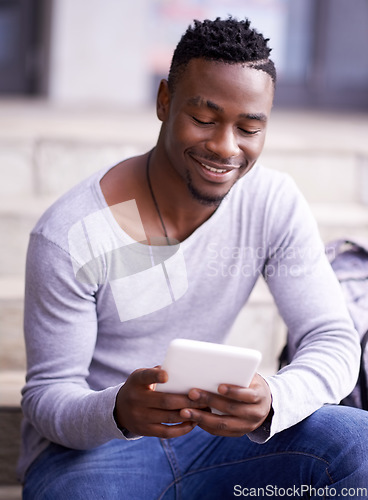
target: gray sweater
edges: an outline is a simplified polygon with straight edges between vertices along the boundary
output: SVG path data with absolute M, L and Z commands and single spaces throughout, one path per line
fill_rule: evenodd
M 25 308 L 25 334 L 28 364 L 26 384 L 23 390 L 23 444 L 18 471 L 22 479 L 27 468 L 50 441 L 75 449 L 86 449 L 98 446 L 114 438 L 127 439 L 116 426 L 113 413 L 117 392 L 130 373 L 137 368 L 156 366 L 162 362 L 170 340 L 178 337 L 223 343 L 240 309 L 246 302 L 258 278 L 265 279 L 290 333 L 290 343 L 293 360 L 291 364 L 267 379 L 272 393 L 274 414 L 270 431 L 257 430 L 249 435 L 250 439 L 262 443 L 276 433 L 297 423 L 326 403 L 337 403 L 351 391 L 357 378 L 359 358 L 359 340 L 346 309 L 339 286 L 325 256 L 316 225 L 305 201 L 289 176 L 257 166 L 236 184 L 212 216 L 183 242 L 172 246 L 150 246 L 135 242 L 117 224 L 102 194 L 99 182 L 106 170 L 97 173 L 68 192 L 43 215 L 32 232 L 27 259 Z M 125 205 L 138 217 L 134 200 Z

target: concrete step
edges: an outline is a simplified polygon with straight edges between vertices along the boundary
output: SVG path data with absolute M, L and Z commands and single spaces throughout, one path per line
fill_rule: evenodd
M 154 107 L 132 110 L 71 107 L 56 107 L 45 101 L 29 100 L 0 100 L 0 163 L 8 167 L 3 171 L 0 195 L 18 194 L 22 195 L 47 194 L 58 195 L 95 170 L 120 161 L 123 157 L 145 151 L 154 145 L 158 136 L 160 125 Z M 361 202 L 364 190 L 364 200 L 368 204 L 368 144 L 366 140 L 368 133 L 367 115 L 363 113 L 323 113 L 294 110 L 290 111 L 274 109 L 271 115 L 264 152 L 261 159 L 268 166 L 290 172 L 294 177 L 310 202 Z
M 25 139 L 0 140 L 0 163 L 9 167 L 4 171 L 3 180 L 0 186 L 0 196 L 59 196 L 83 179 L 105 166 L 114 165 L 124 158 L 147 151 L 151 145 L 139 145 L 131 143 L 53 138 L 42 138 L 33 143 Z M 334 203 L 368 202 L 368 152 L 361 152 L 354 150 L 348 150 L 313 148 L 286 149 L 273 145 L 266 148 L 259 160 L 265 165 L 289 173 L 295 180 L 309 202 Z
M 229 334 L 226 343 L 243 347 L 251 348 L 262 351 L 263 355 L 259 371 L 264 377 L 275 373 L 278 369 L 278 359 L 286 340 L 287 329 L 274 303 L 273 298 L 267 287 L 266 283 L 261 279 L 259 279 L 254 289 L 246 306 L 243 307 L 235 321 Z
M 368 135 L 368 121 L 366 113 L 328 112 L 313 110 L 291 110 L 273 109 L 268 127 L 265 149 L 279 149 L 285 151 L 311 151 L 315 150 L 330 151 L 337 153 L 355 152 L 364 155 L 368 154 L 368 143 L 365 139 Z
M 311 203 L 310 206 L 318 225 L 322 240 L 327 243 L 334 239 L 347 238 L 368 238 L 368 206 L 357 203 Z
M 28 139 L 19 138 L 9 139 L 0 138 L 0 164 L 8 166 L 3 173 L 0 188 L 0 196 L 17 196 L 50 195 L 55 197 L 60 195 L 83 179 L 105 166 L 112 166 L 123 159 L 148 150 L 151 145 L 143 146 L 129 145 L 120 141 L 101 141 L 66 139 L 40 138 L 33 142 Z
M 107 142 L 76 141 L 71 140 L 67 141 L 58 139 L 52 140 L 39 140 L 35 148 L 34 167 L 36 177 L 37 194 L 44 196 L 59 196 L 78 183 L 95 172 L 105 167 L 115 165 L 123 159 L 145 152 L 148 148 L 129 145 L 119 142 L 115 143 Z
M 122 141 L 126 144 L 140 145 L 144 147 L 152 147 L 157 139 L 161 124 L 157 118 L 154 105 L 142 108 L 128 109 L 94 106 L 83 107 L 74 102 L 72 106 L 57 105 L 46 100 L 28 99 L 8 99 L 0 99 L 0 137 L 8 141 L 21 139 L 35 143 L 42 138 L 100 142 L 117 142 Z M 311 150 L 315 149 L 335 151 L 355 151 L 359 153 L 368 153 L 368 144 L 366 140 L 368 133 L 368 122 L 366 113 L 315 111 L 317 110 L 280 109 L 274 108 L 268 126 L 266 148 L 278 148 L 282 150 Z
M 20 445 L 20 430 L 22 415 L 20 404 L 21 395 L 20 392 L 25 380 L 25 375 L 24 371 L 18 370 L 5 371 L 1 368 L 0 373 L 0 500 L 20 500 L 22 496 L 22 489 L 18 482 L 16 475 L 16 467 L 19 455 Z
M 368 154 L 362 154 L 355 151 L 347 151 L 314 149 L 292 149 L 284 150 L 280 148 L 267 148 L 262 155 L 260 161 L 266 166 L 289 174 L 295 181 L 297 185 L 309 203 L 327 204 L 332 203 L 336 204 L 355 203 L 365 203 L 368 195 Z
M 19 406 L 15 407 L 5 407 L 1 406 L 0 409 L 0 486 L 14 486 L 18 484 L 16 476 L 16 466 L 19 454 L 20 444 L 20 427 L 22 415 Z M 4 489 L 2 493 L 7 492 L 16 495 L 19 493 L 19 486 L 18 489 Z
M 129 110 L 96 106 L 83 107 L 75 103 L 71 106 L 61 105 L 33 98 L 28 100 L 16 99 L 5 99 L 0 99 L 0 137 L 8 141 L 21 139 L 35 143 L 42 138 L 100 142 L 118 142 L 122 141 L 127 144 L 138 144 L 149 148 L 156 142 L 159 132 L 161 123 L 157 118 L 154 106 Z
M 14 278 L 0 279 L 0 371 L 15 370 L 25 370 L 26 365 L 25 360 L 25 351 L 23 335 L 23 300 L 24 280 L 21 276 L 20 278 Z
M 342 203 L 361 202 L 366 194 L 363 188 L 368 169 L 368 155 L 357 154 L 354 150 L 345 152 L 324 150 L 287 150 L 269 148 L 262 154 L 261 161 L 266 165 L 279 170 L 287 172 L 293 177 L 309 202 L 335 202 Z M 114 165 L 122 159 L 146 150 L 119 144 L 94 143 L 56 140 L 43 140 L 38 143 L 35 152 L 34 168 L 37 178 L 34 182 L 39 194 L 58 196 L 87 176 L 106 165 Z
M 16 368 L 5 369 L 1 368 L 0 373 L 0 408 L 19 408 L 21 400 L 21 390 L 25 383 L 25 369 L 14 369 Z
M 0 277 L 24 276 L 26 251 L 31 230 L 40 216 L 53 201 L 56 197 L 38 197 L 32 196 L 18 195 L 16 196 L 0 196 L 0 234 L 2 235 L 0 249 Z
M 20 486 L 1 486 L 0 484 L 0 500 L 21 500 L 22 498 L 22 487 Z

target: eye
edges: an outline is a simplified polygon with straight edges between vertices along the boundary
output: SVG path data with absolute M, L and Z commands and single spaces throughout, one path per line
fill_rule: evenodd
M 208 122 L 200 120 L 197 118 L 193 116 L 192 117 L 192 118 L 197 124 L 202 125 L 211 125 L 214 123 L 212 122 Z
M 243 134 L 248 136 L 251 135 L 255 135 L 259 133 L 261 131 L 259 130 L 253 130 L 255 131 L 246 130 L 242 128 L 239 127 L 239 131 Z

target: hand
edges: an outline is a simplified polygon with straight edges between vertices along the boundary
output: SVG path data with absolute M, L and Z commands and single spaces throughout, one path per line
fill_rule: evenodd
M 180 415 L 180 409 L 185 408 L 205 408 L 203 404 L 193 401 L 186 395 L 164 393 L 155 391 L 155 383 L 165 383 L 168 379 L 167 373 L 159 367 L 149 369 L 138 369 L 131 374 L 118 392 L 114 413 L 115 419 L 119 428 L 124 428 L 137 435 L 170 438 L 183 435 L 191 431 L 197 425 L 193 421 Z M 175 425 L 165 425 L 164 423 L 177 424 Z
M 218 387 L 219 394 L 215 394 L 197 389 L 192 389 L 188 394 L 190 399 L 207 407 L 211 407 L 220 411 L 225 415 L 220 415 L 213 413 L 209 413 L 193 408 L 186 408 L 180 411 L 181 418 L 189 419 L 197 424 L 203 429 L 211 434 L 225 436 L 241 436 L 250 432 L 258 428 L 266 419 L 270 412 L 272 400 L 271 393 L 268 385 L 264 379 L 257 373 L 248 388 L 223 384 Z

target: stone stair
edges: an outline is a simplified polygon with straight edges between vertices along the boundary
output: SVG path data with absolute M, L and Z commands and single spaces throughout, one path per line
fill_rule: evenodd
M 24 382 L 25 356 L 22 332 L 23 300 L 25 256 L 29 233 L 38 218 L 54 199 L 83 178 L 105 165 L 117 163 L 122 157 L 145 151 L 154 145 L 160 127 L 153 110 L 144 110 L 136 114 L 102 110 L 77 110 L 58 109 L 41 102 L 6 102 L 0 103 L 0 163 L 2 182 L 0 186 L 0 333 L 0 500 L 21 498 L 20 488 L 16 484 L 14 469 L 19 443 L 20 389 Z M 338 237 L 368 236 L 368 119 L 366 115 L 321 115 L 317 113 L 274 111 L 262 162 L 266 165 L 288 172 L 295 180 L 310 204 L 318 222 L 322 237 L 325 242 Z M 277 357 L 285 340 L 285 329 L 265 285 L 260 283 L 256 288 L 247 307 L 240 314 L 229 337 L 229 342 L 259 348 L 268 345 L 262 367 L 264 374 L 277 370 Z

